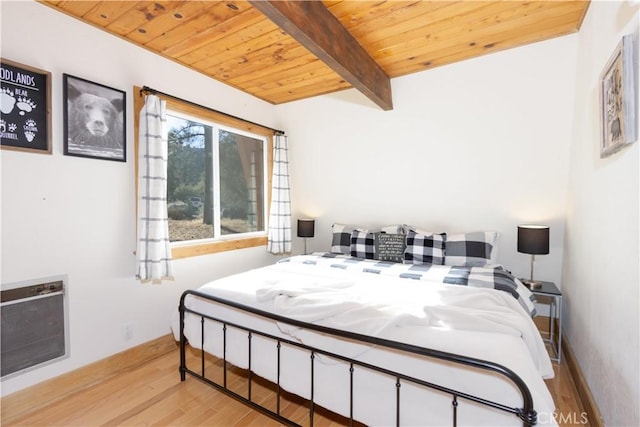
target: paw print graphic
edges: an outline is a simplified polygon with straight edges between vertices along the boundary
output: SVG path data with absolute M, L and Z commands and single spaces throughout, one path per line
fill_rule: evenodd
M 1 119 L 0 120 L 0 133 L 5 133 L 6 131 L 6 124 L 5 120 Z
M 32 110 L 36 108 L 36 104 L 30 98 L 26 97 L 19 97 L 17 101 L 16 106 L 21 110 L 19 114 L 24 116 L 25 112 L 29 112 L 34 111 Z
M 23 126 L 24 132 L 25 138 L 26 138 L 28 142 L 32 142 L 36 135 L 38 131 L 37 127 L 37 123 L 33 120 L 32 119 L 28 119 L 25 123 L 24 128 Z
M 8 127 L 10 132 L 14 132 L 17 128 L 17 124 L 13 123 L 10 123 Z
M 26 131 L 24 132 L 25 138 L 26 138 L 28 142 L 32 142 L 35 137 L 35 133 L 34 133 L 30 131 Z
M 9 114 L 13 110 L 16 100 L 13 93 L 10 89 L 6 88 L 2 88 L 0 91 L 0 111 L 4 114 Z

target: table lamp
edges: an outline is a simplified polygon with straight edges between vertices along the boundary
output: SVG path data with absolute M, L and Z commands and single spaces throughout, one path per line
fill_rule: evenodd
M 533 276 L 534 272 L 534 263 L 535 255 L 549 254 L 549 226 L 543 225 L 518 225 L 517 244 L 517 250 L 521 253 L 531 254 L 531 259 L 530 280 L 523 280 L 523 283 L 530 288 L 537 288 L 541 286 L 540 282 L 534 280 Z
M 298 219 L 297 224 L 297 237 L 304 237 L 304 254 L 307 255 L 307 238 L 314 237 L 315 219 Z

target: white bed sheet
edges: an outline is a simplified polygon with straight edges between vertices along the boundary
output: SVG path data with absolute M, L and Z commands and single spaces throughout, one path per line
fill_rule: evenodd
M 300 263 L 280 263 L 214 281 L 202 286 L 199 291 L 268 311 L 315 323 L 491 361 L 508 367 L 524 379 L 532 394 L 536 411 L 547 415 L 539 419 L 555 425 L 553 417 L 554 403 L 542 379 L 553 377 L 553 370 L 541 338 L 528 314 L 509 294 L 491 289 L 478 289 L 359 274 L 343 270 L 318 268 Z M 271 321 L 196 298 L 186 298 L 189 308 L 279 336 L 388 368 L 510 406 L 522 407 L 521 397 L 516 387 L 499 375 L 435 360 L 336 339 Z M 371 371 L 356 368 L 354 386 L 355 391 L 354 418 L 368 425 L 395 425 L 395 380 Z M 403 383 L 401 387 L 401 425 L 451 425 L 451 396 Z M 349 416 L 349 377 L 346 365 L 326 357 L 317 355 L 314 365 L 315 372 L 314 399 L 316 403 L 342 415 Z M 285 389 L 307 399 L 310 395 L 309 354 L 286 346 L 282 350 L 281 386 Z M 521 421 L 513 415 L 461 400 L 458 407 L 458 425 L 522 425 Z M 274 344 L 256 337 L 252 341 L 252 371 L 274 383 L 276 379 L 276 350 Z M 241 368 L 248 368 L 246 334 L 231 329 L 227 333 L 227 361 Z M 206 321 L 204 350 L 222 358 L 222 327 Z M 200 348 L 200 316 L 186 315 L 184 333 L 192 346 Z M 179 322 L 174 318 L 172 324 L 174 335 L 179 339 Z M 454 301 L 454 306 L 439 303 L 438 299 Z

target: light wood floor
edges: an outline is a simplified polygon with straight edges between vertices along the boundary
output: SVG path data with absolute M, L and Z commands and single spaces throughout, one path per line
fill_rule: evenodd
M 277 422 L 216 391 L 197 379 L 188 377 L 184 383 L 180 381 L 178 371 L 179 354 L 177 348 L 141 366 L 113 376 L 32 413 L 24 415 L 10 424 L 1 423 L 5 427 L 14 426 L 278 426 Z M 583 408 L 577 397 L 575 387 L 565 364 L 555 364 L 556 377 L 546 382 L 555 400 L 558 414 L 564 414 L 559 419 L 561 425 L 590 425 L 582 419 Z M 284 415 L 303 425 L 308 424 L 308 410 L 303 403 L 294 397 L 288 396 L 282 404 L 281 410 Z M 275 408 L 275 392 L 268 382 L 256 381 L 251 388 L 254 400 L 263 401 Z M 348 425 L 348 421 L 336 415 L 320 409 L 320 413 L 316 413 L 314 421 L 315 426 L 331 426 Z M 242 371 L 236 370 L 228 378 L 228 384 L 239 393 L 246 393 L 246 381 L 242 377 Z M 220 361 L 209 358 L 206 366 L 220 365 Z M 193 350 L 189 358 L 195 358 L 197 353 Z M 199 366 L 195 363 L 189 362 L 188 366 Z

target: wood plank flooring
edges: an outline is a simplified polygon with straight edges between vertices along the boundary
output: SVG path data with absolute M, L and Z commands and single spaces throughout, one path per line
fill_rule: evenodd
M 278 426 L 277 422 L 251 409 L 232 398 L 222 394 L 199 380 L 188 377 L 186 382 L 180 382 L 178 371 L 178 347 L 144 364 L 108 378 L 31 413 L 27 413 L 9 423 L 2 422 L 3 426 L 203 426 Z M 561 426 L 578 425 L 589 425 L 582 415 L 584 411 L 579 400 L 571 377 L 565 364 L 555 366 L 556 377 L 546 382 L 556 402 L 557 410 L 556 418 Z M 286 395 L 282 403 L 281 410 L 284 415 L 303 425 L 308 425 L 308 408 L 304 402 L 294 396 Z M 265 402 L 275 408 L 275 392 L 273 386 L 266 381 L 258 380 L 252 384 L 252 395 L 254 400 Z M 314 419 L 314 425 L 324 427 L 348 425 L 348 420 L 320 408 Z M 237 393 L 246 393 L 246 381 L 243 377 L 244 371 L 235 369 L 229 372 L 228 383 Z M 213 358 L 207 358 L 206 365 L 207 372 L 213 372 L 222 362 Z M 195 360 L 198 352 L 190 351 L 189 358 Z M 188 360 L 189 366 L 198 366 L 197 362 Z

